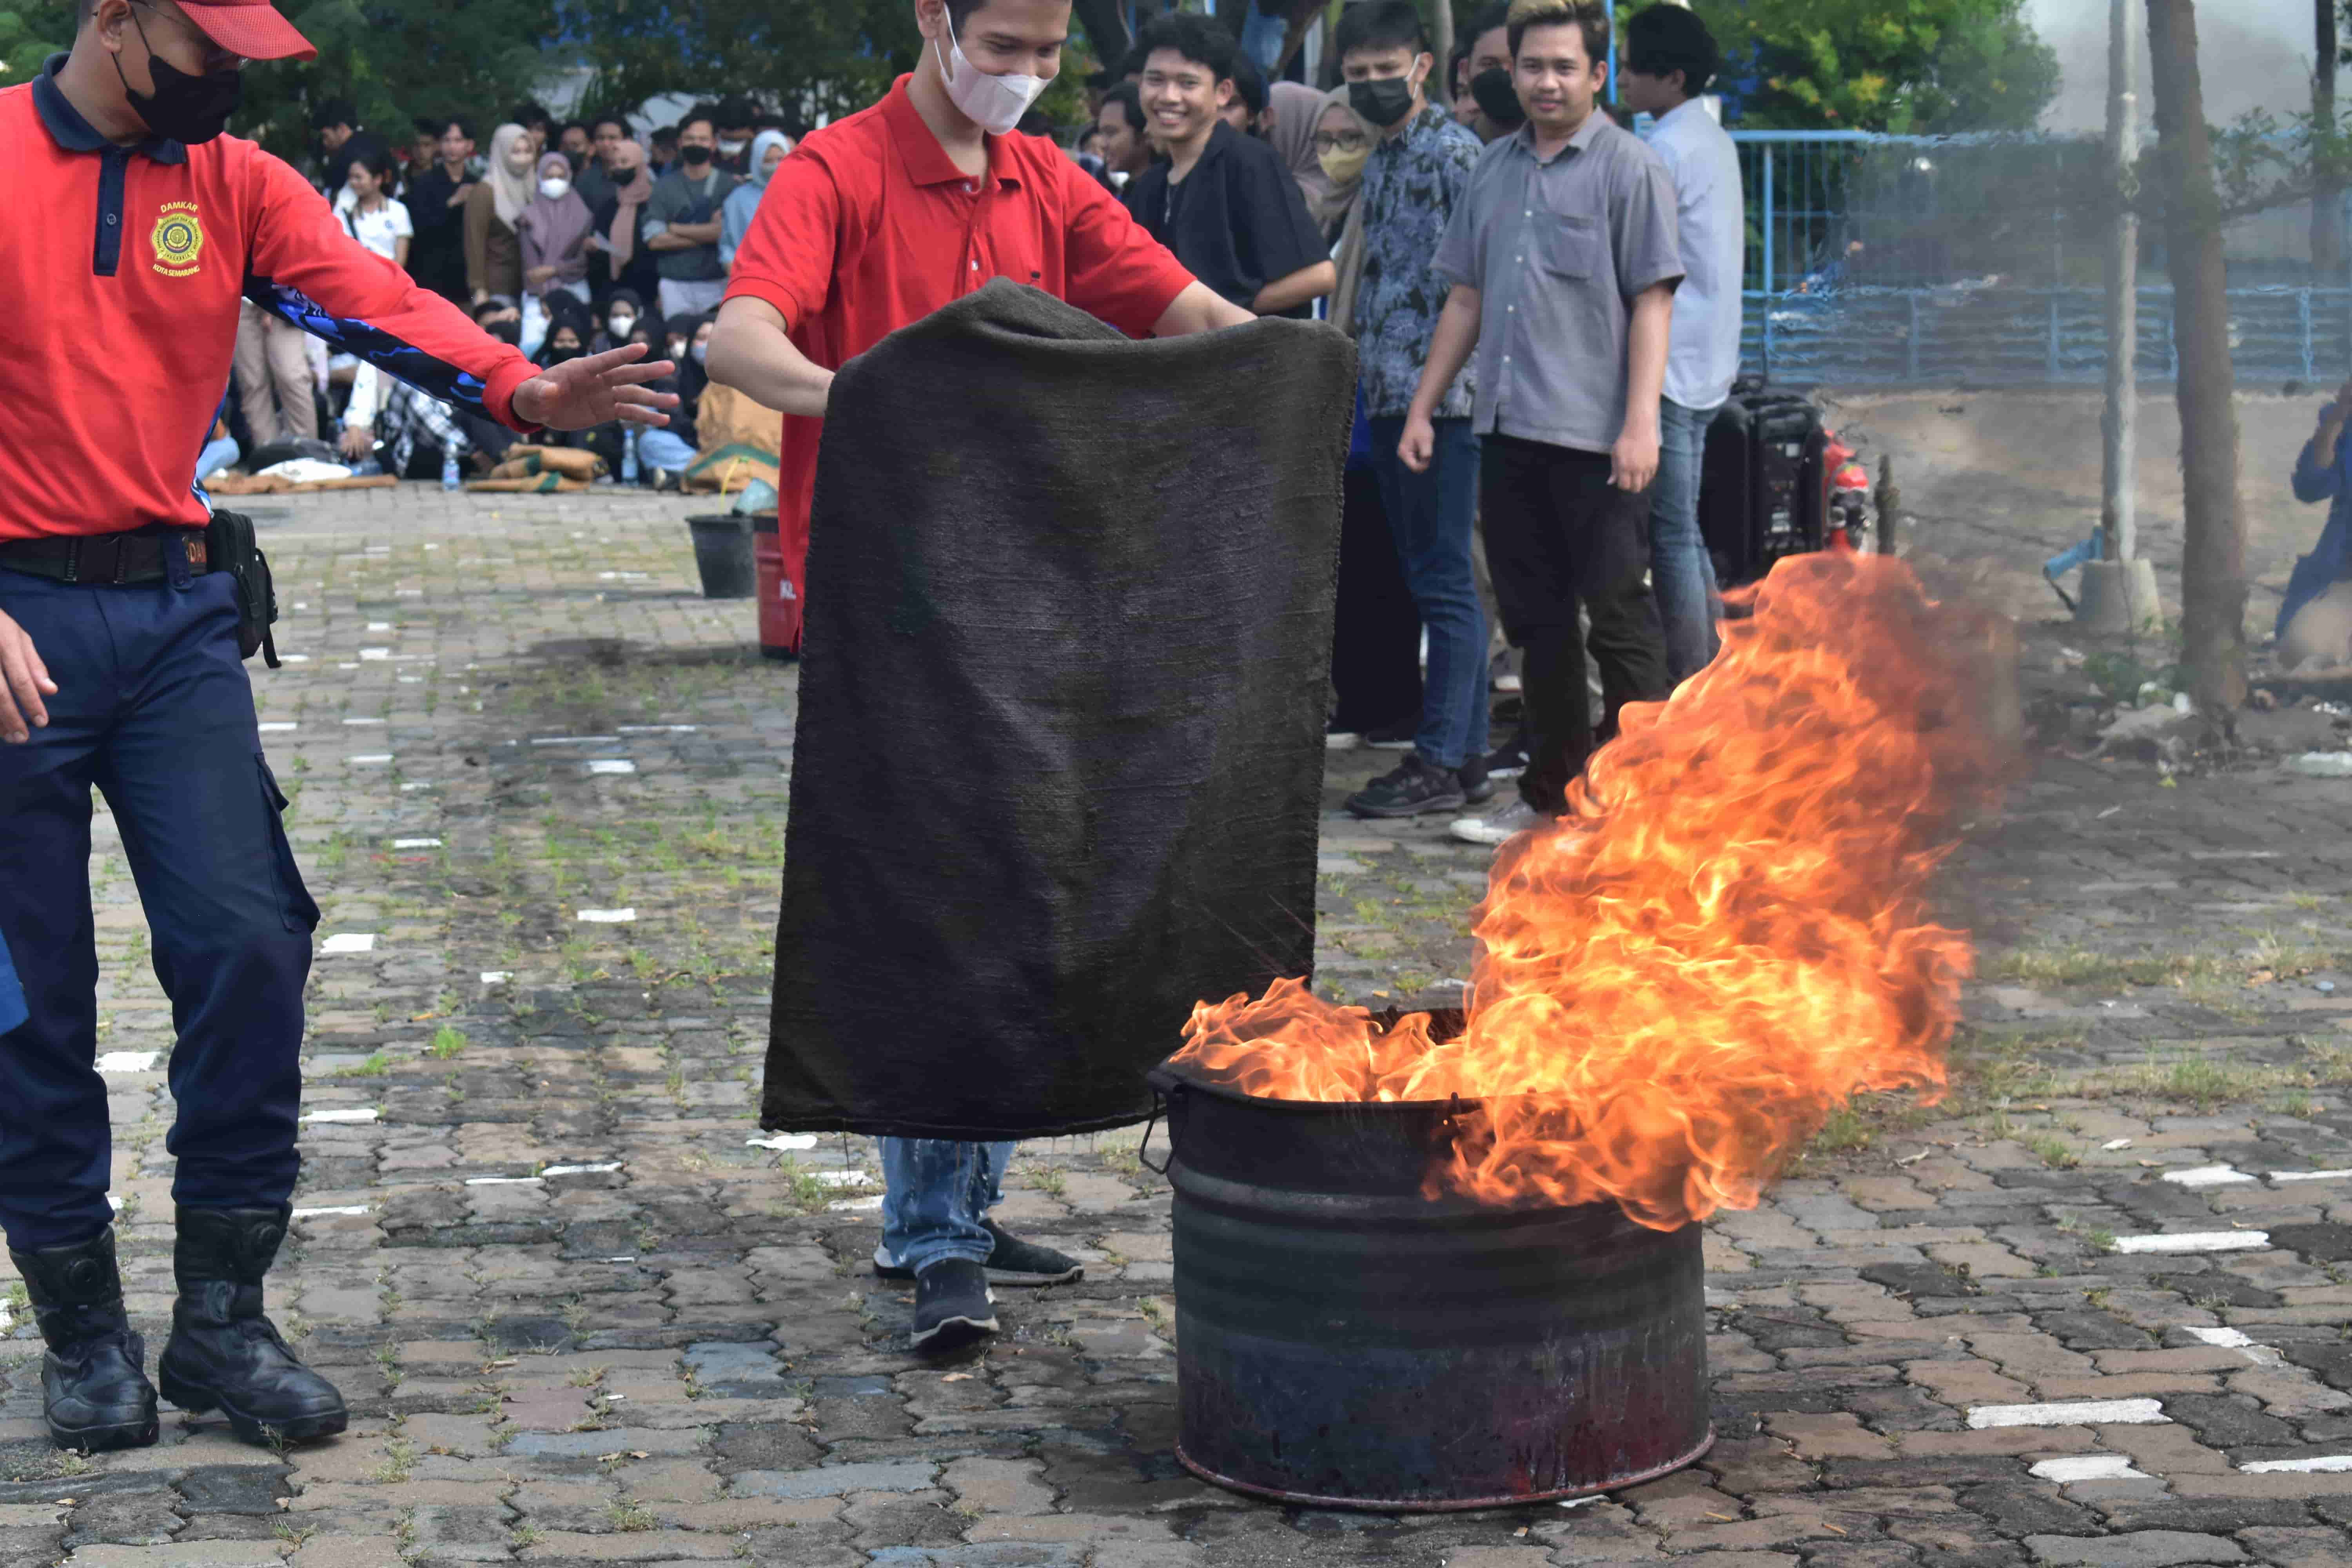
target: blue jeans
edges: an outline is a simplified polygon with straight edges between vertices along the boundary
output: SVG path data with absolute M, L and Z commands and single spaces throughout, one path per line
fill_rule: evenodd
M 108 798 L 152 934 L 152 967 L 172 1005 L 177 1037 L 167 1076 L 178 1110 L 166 1146 L 178 1160 L 173 1196 L 194 1208 L 282 1205 L 296 1183 L 302 1000 L 319 911 L 304 889 L 279 818 L 286 804 L 263 757 L 249 683 L 236 647 L 234 587 L 226 574 L 190 576 L 179 558 L 173 582 L 126 586 L 68 584 L 0 569 L 0 609 L 25 627 L 61 689 L 47 701 L 50 722 L 21 745 L 0 744 L 0 937 L 14 952 L 30 1016 L 0 1038 L 0 1226 L 16 1249 L 78 1244 L 109 1225 L 110 1131 L 106 1082 L 96 1070 L 98 967 L 89 875 L 93 785 Z
M 1467 418 L 1436 419 L 1434 458 L 1425 473 L 1406 468 L 1397 453 L 1404 423 L 1402 416 L 1370 418 L 1373 465 L 1407 585 L 1427 634 L 1429 647 L 1422 720 L 1414 745 L 1425 763 L 1450 773 L 1486 751 L 1489 720 L 1486 700 L 1489 676 L 1486 625 L 1475 585 L 1472 538 L 1477 502 L 1479 445 Z
M 1002 1199 L 1001 1182 L 1016 1145 L 1013 1142 L 987 1142 L 886 1137 L 879 1140 L 886 1184 L 882 1246 L 897 1264 L 919 1273 L 937 1262 L 954 1258 L 985 1263 L 995 1241 L 980 1221 Z
M 636 440 L 641 478 L 649 476 L 652 470 L 662 469 L 682 473 L 695 459 L 698 454 L 695 447 L 667 428 L 647 427 L 630 431 Z
M 1652 584 L 1664 626 L 1671 679 L 1677 685 L 1710 662 L 1718 647 L 1719 588 L 1697 514 L 1706 434 L 1720 406 L 1701 410 L 1687 408 L 1669 399 L 1661 399 L 1660 463 L 1651 499 L 1651 541 Z
M 196 479 L 201 479 L 221 469 L 234 466 L 241 458 L 241 449 L 233 437 L 223 437 L 205 445 L 200 455 L 195 470 Z

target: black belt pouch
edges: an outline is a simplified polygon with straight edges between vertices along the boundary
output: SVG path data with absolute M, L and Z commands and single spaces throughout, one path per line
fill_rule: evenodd
M 269 627 L 279 616 L 269 567 L 257 542 L 255 528 L 249 517 L 231 511 L 216 510 L 205 531 L 206 562 L 212 571 L 227 573 L 233 579 L 239 617 L 238 642 L 241 657 L 248 658 L 260 650 L 269 668 L 281 668 Z

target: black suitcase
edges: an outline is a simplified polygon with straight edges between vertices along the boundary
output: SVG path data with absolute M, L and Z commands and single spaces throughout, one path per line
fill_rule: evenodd
M 1699 509 L 1702 533 L 1714 559 L 1718 583 L 1725 586 L 1756 581 L 1781 557 L 1821 550 L 1826 536 L 1826 437 L 1819 411 L 1804 397 L 1742 381 L 1708 427 L 1703 457 Z

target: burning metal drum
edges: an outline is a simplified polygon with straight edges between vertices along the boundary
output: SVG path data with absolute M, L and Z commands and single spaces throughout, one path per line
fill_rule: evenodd
M 1505 1208 L 1423 1192 L 1432 1162 L 1450 1150 L 1455 1120 L 1475 1102 L 1321 1102 L 1260 1099 L 1160 1068 L 1150 1080 L 1166 1103 L 1173 1206 L 1181 1463 L 1206 1480 L 1241 1492 L 1307 1505 L 1405 1511 L 1475 1509 L 1570 1498 L 1638 1483 L 1694 1462 L 1710 1447 L 1700 1227 L 1661 1232 L 1632 1223 L 1614 1204 Z

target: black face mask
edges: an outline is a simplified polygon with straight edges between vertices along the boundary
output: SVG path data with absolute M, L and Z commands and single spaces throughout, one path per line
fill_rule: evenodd
M 231 68 L 193 77 L 155 55 L 135 14 L 132 21 L 147 48 L 153 94 L 146 94 L 129 88 L 117 54 L 114 63 L 132 110 L 156 136 L 187 145 L 200 145 L 219 137 L 242 100 L 242 69 Z
M 679 156 L 683 163 L 690 166 L 698 166 L 707 164 L 711 161 L 713 154 L 711 148 L 697 145 L 680 147 Z
M 1351 82 L 1349 88 L 1349 106 L 1358 114 L 1374 125 L 1383 129 L 1395 125 L 1412 110 L 1414 87 L 1408 77 Z

